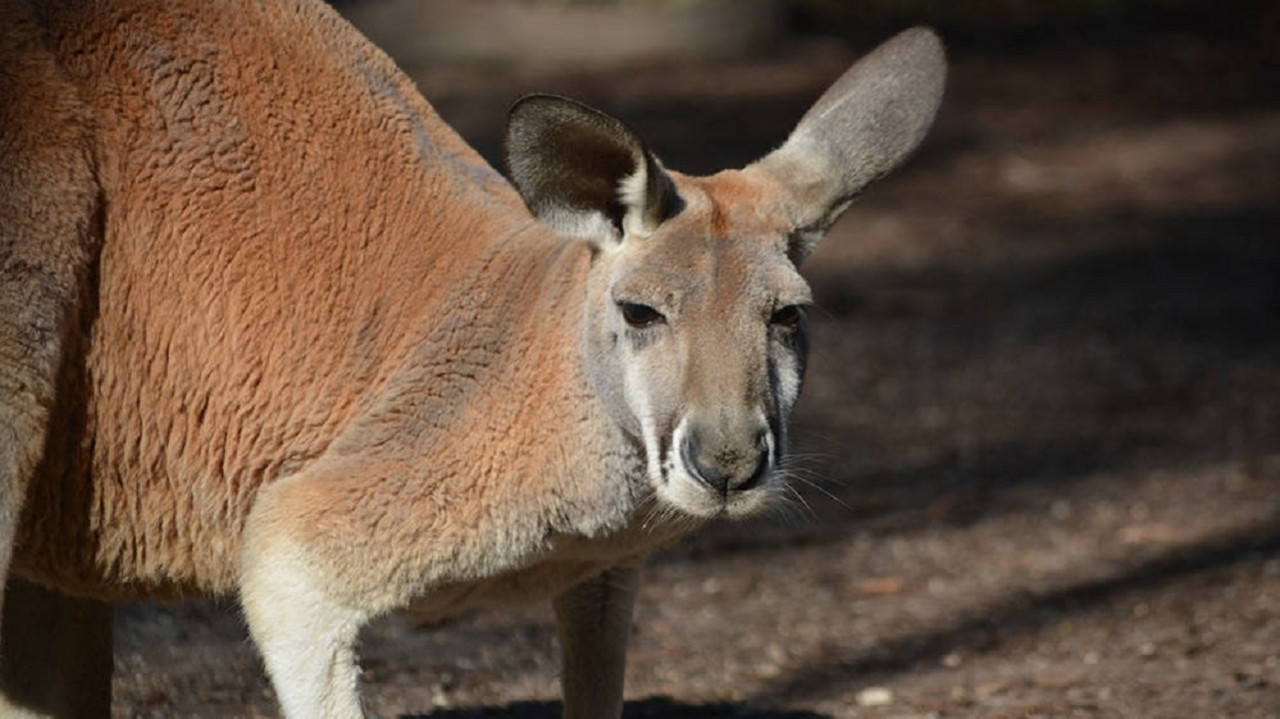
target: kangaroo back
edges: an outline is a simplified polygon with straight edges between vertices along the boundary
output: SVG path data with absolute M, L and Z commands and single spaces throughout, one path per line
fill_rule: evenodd
M 93 592 L 87 577 L 105 574 L 104 585 L 173 585 L 163 592 L 234 589 L 239 530 L 260 484 L 296 470 L 320 454 L 396 368 L 396 349 L 414 340 L 417 316 L 448 293 L 452 281 L 478 272 L 477 247 L 521 224 L 519 199 L 505 182 L 445 125 L 390 62 L 326 7 L 315 2 L 68 3 L 51 8 L 46 19 L 64 79 L 94 136 L 79 147 L 96 172 L 74 189 L 101 201 L 102 247 L 80 361 L 94 381 L 76 393 L 77 407 L 67 407 L 73 466 L 52 469 L 30 499 L 29 513 L 41 519 L 24 538 L 26 571 Z M 31 126 L 68 127 L 35 102 L 20 120 Z M 67 506 L 66 497 L 93 497 L 81 506 Z M 60 243 L 75 233 L 50 226 Z M 45 201 L 39 206 L 71 208 L 70 203 Z M 69 562 L 67 546 L 85 549 Z M 86 534 L 86 524 L 111 530 Z

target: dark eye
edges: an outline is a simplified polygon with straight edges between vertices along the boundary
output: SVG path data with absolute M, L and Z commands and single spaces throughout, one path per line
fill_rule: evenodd
M 792 329 L 798 326 L 804 318 L 804 311 L 802 307 L 798 305 L 787 305 L 775 311 L 770 318 L 770 324 L 785 329 Z
M 624 320 L 633 328 L 646 328 L 666 320 L 660 312 L 649 306 L 641 304 L 624 302 L 619 304 Z

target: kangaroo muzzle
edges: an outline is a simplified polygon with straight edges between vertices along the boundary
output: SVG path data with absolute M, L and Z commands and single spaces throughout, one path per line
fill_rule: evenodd
M 774 460 L 768 427 L 762 423 L 739 423 L 711 425 L 695 421 L 691 423 L 679 447 L 681 461 L 689 474 L 721 495 L 749 490 L 760 484 L 772 465 Z

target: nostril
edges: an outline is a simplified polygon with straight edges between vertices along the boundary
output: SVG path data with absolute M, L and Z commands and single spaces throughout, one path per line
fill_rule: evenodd
M 756 463 L 752 472 L 741 481 L 735 484 L 731 489 L 735 491 L 744 491 L 752 489 L 760 483 L 769 471 L 770 464 L 768 451 L 762 451 L 759 455 Z
M 753 488 L 765 477 L 769 469 L 770 460 L 767 440 L 759 440 L 756 453 L 724 449 L 719 452 L 706 452 L 695 436 L 691 435 L 682 444 L 680 451 L 685 468 L 697 479 L 718 493 L 724 495 L 731 491 L 744 491 Z
M 683 444 L 681 448 L 681 454 L 685 467 L 694 477 L 719 493 L 724 494 L 728 491 L 731 475 L 725 472 L 715 463 L 704 461 L 700 444 L 695 436 L 691 435 Z
M 759 452 L 767 454 L 770 444 L 770 432 L 768 428 L 761 428 L 757 433 L 755 437 L 755 447 Z

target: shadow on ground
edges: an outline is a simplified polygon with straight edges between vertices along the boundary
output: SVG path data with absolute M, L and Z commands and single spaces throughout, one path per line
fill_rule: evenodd
M 753 709 L 737 704 L 722 703 L 700 704 L 687 704 L 664 697 L 628 702 L 624 708 L 623 719 L 727 719 L 732 718 L 761 719 L 830 719 L 826 716 L 806 711 L 774 711 Z M 518 702 L 503 707 L 489 708 L 470 708 L 441 710 L 429 714 L 407 715 L 402 719 L 477 719 L 487 717 L 502 717 L 512 719 L 561 719 L 561 704 L 557 702 Z
M 868 651 L 827 651 L 821 659 L 793 664 L 784 676 L 772 682 L 749 701 L 765 704 L 809 699 L 838 692 L 855 676 L 861 683 L 874 682 L 927 665 L 937 665 L 946 655 L 959 651 L 998 653 L 1012 637 L 1039 632 L 1068 614 L 1081 615 L 1097 608 L 1115 604 L 1128 596 L 1167 586 L 1198 575 L 1208 574 L 1280 556 L 1280 516 L 1267 521 L 1193 546 L 1179 547 L 1097 579 L 1087 580 L 1038 593 L 1029 592 L 971 612 L 944 627 L 887 639 Z

